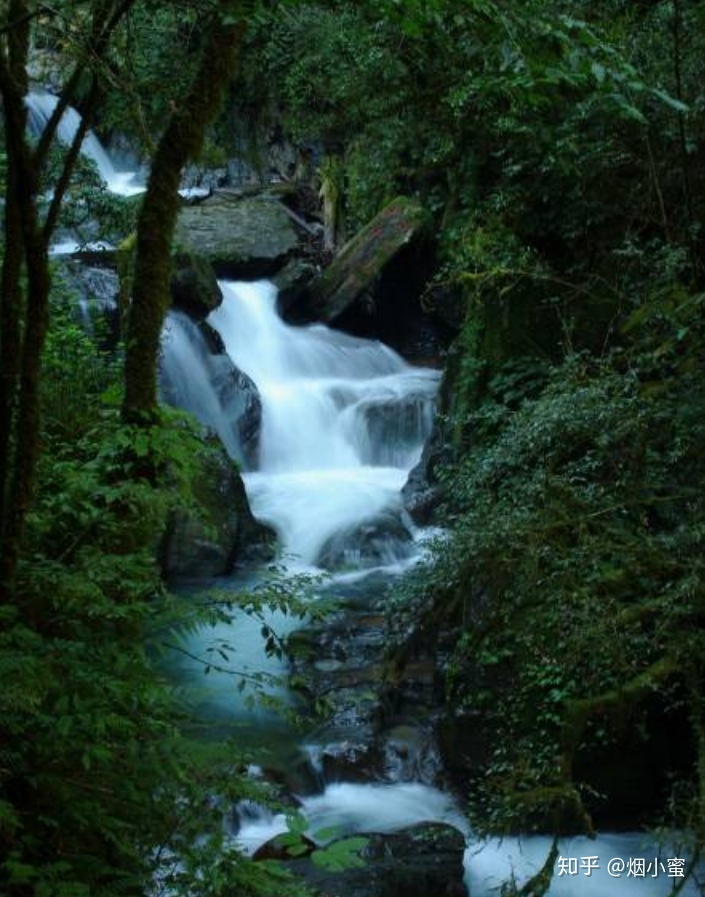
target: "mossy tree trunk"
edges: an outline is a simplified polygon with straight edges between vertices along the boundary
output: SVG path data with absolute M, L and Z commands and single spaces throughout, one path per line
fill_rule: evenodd
M 124 403 L 122 411 L 126 423 L 149 426 L 158 419 L 157 374 L 160 335 L 170 299 L 171 245 L 180 203 L 179 188 L 184 165 L 199 152 L 206 128 L 217 111 L 223 91 L 228 82 L 244 32 L 244 23 L 229 13 L 232 3 L 221 0 L 208 23 L 201 51 L 201 61 L 188 93 L 174 113 L 157 146 L 146 193 L 138 221 L 133 291 L 127 319 Z
M 29 26 L 26 20 L 26 3 L 13 0 L 8 4 L 7 23 L 19 22 L 2 35 L 0 49 L 0 90 L 2 94 L 5 135 L 5 158 L 6 170 L 4 222 L 4 238 L 5 250 L 2 270 L 0 304 L 0 475 L 2 479 L 0 493 L 0 587 L 4 591 L 10 587 L 14 577 L 19 509 L 13 507 L 14 495 L 18 492 L 14 458 L 17 447 L 18 410 L 22 364 L 26 297 L 22 282 L 27 204 L 32 202 L 33 184 L 27 181 L 28 149 L 24 136 L 27 115 L 23 100 L 27 87 L 26 61 L 29 43 Z

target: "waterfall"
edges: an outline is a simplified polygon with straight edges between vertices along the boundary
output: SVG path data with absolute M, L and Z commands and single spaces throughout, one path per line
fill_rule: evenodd
M 400 491 L 412 466 L 417 462 L 432 425 L 434 402 L 439 375 L 436 371 L 413 367 L 380 342 L 356 338 L 320 325 L 294 327 L 283 322 L 276 311 L 277 289 L 269 283 L 220 283 L 225 300 L 207 319 L 218 332 L 232 361 L 256 383 L 263 405 L 259 468 L 244 477 L 253 512 L 277 531 L 286 555 L 307 567 L 319 565 L 331 569 L 354 566 L 371 568 L 393 566 L 411 558 L 410 530 L 403 518 Z
M 418 458 L 431 426 L 438 373 L 411 366 L 379 342 L 354 338 L 318 325 L 297 328 L 285 324 L 276 313 L 276 290 L 270 283 L 223 283 L 224 302 L 207 321 L 219 334 L 231 361 L 258 385 L 262 414 L 259 461 L 244 477 L 254 513 L 275 527 L 286 551 L 305 565 L 384 567 L 394 573 L 412 553 L 398 491 Z M 353 833 L 392 832 L 421 822 L 444 822 L 457 828 L 467 839 L 464 861 L 466 886 L 473 897 L 495 897 L 503 883 L 514 877 L 519 887 L 542 867 L 553 842 L 547 836 L 476 840 L 454 798 L 422 782 L 324 782 L 318 745 L 307 747 L 313 777 L 321 787 L 319 793 L 298 795 L 297 803 L 311 833 L 332 827 L 340 837 Z M 667 877 L 668 859 L 690 855 L 687 848 L 661 846 L 637 833 L 603 834 L 596 839 L 562 839 L 559 852 L 575 874 L 555 874 L 548 893 L 552 897 L 619 897 L 623 894 L 666 897 L 678 880 Z M 208 411 L 214 373 L 199 330 L 185 318 L 174 315 L 164 344 L 165 364 L 181 371 L 181 402 L 188 403 L 220 433 L 229 416 L 217 400 Z M 272 837 L 287 830 L 286 816 L 248 802 L 236 807 L 237 829 L 231 836 L 240 849 L 251 854 Z M 256 654 L 258 622 L 244 617 L 236 622 L 239 667 L 255 674 L 263 667 Z M 232 716 L 235 697 L 232 679 L 213 673 L 208 680 L 221 690 L 210 698 Z M 277 730 L 271 740 L 270 751 L 289 750 L 297 738 Z M 629 861 L 641 862 L 659 874 L 628 875 Z M 225 623 L 214 635 L 214 646 L 229 641 L 233 631 Z M 699 891 L 691 880 L 680 893 L 692 897 Z M 198 634 L 192 652 L 203 653 L 203 634 Z M 587 876 L 584 858 L 598 858 Z
M 113 160 L 93 131 L 88 130 L 84 136 L 81 148 L 82 154 L 94 162 L 101 178 L 105 183 L 108 191 L 126 197 L 144 193 L 146 188 L 135 171 L 118 169 Z M 32 134 L 39 136 L 47 125 L 58 103 L 58 97 L 44 91 L 31 91 L 25 98 L 28 114 L 28 126 Z M 65 145 L 71 144 L 81 123 L 81 116 L 75 108 L 67 106 L 62 115 L 57 128 L 56 136 L 59 142 Z M 182 198 L 190 198 L 203 197 L 209 194 L 209 190 L 201 187 L 183 187 L 178 191 Z M 66 242 L 59 251 L 69 253 L 75 250 L 76 244 Z
M 145 186 L 136 182 L 134 171 L 119 171 L 95 134 L 89 130 L 84 137 L 81 149 L 82 154 L 94 162 L 103 181 L 111 192 L 125 196 L 129 196 L 144 192 Z M 25 101 L 27 106 L 30 131 L 37 136 L 41 134 L 52 115 L 58 102 L 58 98 L 47 92 L 32 91 L 27 96 Z M 57 140 L 67 146 L 73 141 L 81 122 L 80 114 L 73 108 L 69 106 L 64 111 L 57 127 Z
M 448 795 L 434 788 L 417 783 L 405 783 L 393 785 L 373 784 L 336 783 L 328 786 L 322 793 L 300 798 L 300 810 L 306 819 L 309 833 L 327 829 L 335 831 L 337 837 L 357 833 L 391 833 L 407 827 L 427 822 L 448 823 L 468 835 L 467 823 L 459 809 Z M 286 813 L 273 813 L 261 807 L 258 812 L 251 806 L 247 806 L 244 813 L 238 810 L 241 824 L 235 840 L 245 852 L 252 854 L 266 841 L 287 830 Z
M 181 312 L 171 311 L 167 316 L 162 337 L 162 356 L 160 368 L 160 389 L 162 398 L 171 404 L 191 413 L 205 426 L 217 433 L 228 454 L 241 465 L 246 465 L 254 453 L 248 442 L 248 429 L 256 428 L 259 412 L 254 385 L 237 370 L 227 356 L 210 352 L 197 325 Z

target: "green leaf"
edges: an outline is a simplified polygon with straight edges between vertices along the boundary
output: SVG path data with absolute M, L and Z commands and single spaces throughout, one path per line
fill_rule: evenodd
M 596 62 L 592 64 L 591 69 L 592 73 L 599 84 L 604 83 L 606 76 L 606 70 L 602 64 Z
M 354 836 L 335 842 L 323 850 L 316 851 L 311 855 L 312 863 L 328 871 L 343 871 L 347 869 L 364 867 L 365 861 L 358 855 L 367 845 L 369 839 L 361 836 Z
M 658 98 L 670 108 L 679 113 L 684 114 L 690 111 L 690 107 L 680 100 L 672 96 L 666 92 L 660 89 L 652 89 L 651 93 Z

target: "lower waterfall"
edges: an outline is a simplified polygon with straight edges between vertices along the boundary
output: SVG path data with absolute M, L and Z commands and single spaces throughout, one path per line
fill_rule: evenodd
M 400 491 L 431 430 L 439 372 L 410 366 L 392 350 L 378 342 L 355 338 L 320 325 L 296 327 L 283 323 L 276 310 L 277 288 L 266 282 L 221 284 L 225 301 L 207 319 L 220 335 L 231 360 L 256 383 L 263 406 L 258 468 L 245 474 L 245 483 L 254 514 L 277 531 L 286 560 L 293 566 L 350 569 L 395 566 L 411 558 L 412 529 L 402 513 Z
M 276 529 L 287 573 L 326 571 L 335 584 L 368 577 L 374 585 L 410 567 L 419 555 L 418 534 L 404 512 L 399 492 L 430 434 L 439 375 L 435 370 L 411 366 L 384 344 L 350 336 L 319 325 L 290 327 L 277 314 L 277 291 L 271 283 L 222 283 L 223 304 L 207 318 L 234 365 L 256 384 L 261 404 L 261 427 L 256 462 L 245 462 L 244 480 L 254 514 Z M 540 870 L 551 848 L 551 838 L 533 837 L 474 840 L 461 809 L 453 797 L 425 783 L 408 781 L 322 781 L 319 793 L 298 795 L 298 806 L 312 828 L 333 827 L 341 834 L 393 831 L 422 822 L 446 822 L 466 837 L 465 882 L 472 897 L 494 897 L 511 878 L 519 887 Z M 680 880 L 669 876 L 673 860 L 686 854 L 645 839 L 639 832 L 563 840 L 548 897 L 666 897 Z M 212 385 L 213 363 L 200 347 L 195 326 L 173 317 L 171 339 L 164 340 L 165 366 L 177 398 L 220 434 L 231 455 L 241 460 L 246 454 L 237 445 L 237 428 Z M 250 854 L 275 835 L 287 830 L 286 816 L 255 805 L 243 809 L 234 841 Z M 259 646 L 258 626 L 237 619 L 238 637 L 244 641 L 245 662 L 267 665 Z M 232 680 L 223 678 L 217 704 L 229 704 L 231 716 L 238 713 Z M 695 883 L 688 882 L 681 895 L 698 894 Z M 211 673 L 209 688 L 219 689 L 218 673 Z M 274 740 L 291 740 L 291 734 L 274 733 Z M 230 637 L 227 631 L 217 631 L 213 641 Z

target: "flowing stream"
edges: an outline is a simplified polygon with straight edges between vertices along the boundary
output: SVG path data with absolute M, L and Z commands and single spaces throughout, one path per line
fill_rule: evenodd
M 417 532 L 402 508 L 400 491 L 431 430 L 439 372 L 409 365 L 400 356 L 379 342 L 355 338 L 319 325 L 295 327 L 284 324 L 277 312 L 277 290 L 270 282 L 242 283 L 220 282 L 224 302 L 208 317 L 208 324 L 218 332 L 231 362 L 256 384 L 261 402 L 261 428 L 257 458 L 243 476 L 253 514 L 276 531 L 281 549 L 280 565 L 287 575 L 325 573 L 329 582 L 349 582 L 369 576 L 393 576 L 413 564 L 418 555 Z M 165 330 L 162 375 L 170 400 L 196 414 L 203 423 L 218 433 L 231 456 L 247 467 L 247 453 L 240 444 L 231 396 L 223 390 L 225 357 L 210 354 L 199 329 L 181 314 L 171 313 Z M 284 673 L 283 662 L 265 656 L 257 622 L 238 616 L 237 666 L 249 675 Z M 212 666 L 203 703 L 221 719 L 237 713 L 267 721 L 281 732 L 281 722 L 266 713 L 248 711 L 234 693 L 231 675 Z M 205 659 L 232 640 L 232 630 L 224 624 L 187 645 L 189 652 Z M 301 622 L 280 616 L 274 622 L 280 635 Z M 233 588 L 249 588 L 253 580 L 233 582 Z
M 401 508 L 400 491 L 431 430 L 438 372 L 411 366 L 383 344 L 351 337 L 320 325 L 292 328 L 276 314 L 276 290 L 270 283 L 221 283 L 224 300 L 208 321 L 217 330 L 232 361 L 256 383 L 261 398 L 262 417 L 258 464 L 243 475 L 254 514 L 277 530 L 287 572 L 327 570 L 334 583 L 368 578 L 378 586 L 380 573 L 390 578 L 413 564 L 419 552 L 418 535 Z M 397 830 L 424 821 L 450 822 L 468 838 L 464 876 L 472 897 L 491 897 L 513 875 L 519 884 L 541 868 L 550 848 L 550 839 L 541 837 L 474 842 L 460 808 L 450 796 L 420 782 L 323 782 L 319 794 L 300 796 L 300 806 L 312 829 L 333 826 L 343 833 Z M 625 894 L 666 897 L 679 879 L 669 876 L 669 861 L 684 856 L 680 848 L 660 848 L 637 833 L 601 836 L 595 841 L 567 838 L 561 845 L 563 874 L 555 877 L 549 893 L 553 897 L 619 897 Z M 242 457 L 221 398 L 213 387 L 213 361 L 199 344 L 197 330 L 177 316 L 171 319 L 171 339 L 166 341 L 165 366 L 173 382 L 181 376 L 180 399 L 222 436 L 232 455 Z M 242 811 L 237 843 L 250 852 L 287 827 L 284 817 L 251 805 Z M 263 657 L 254 626 L 243 636 L 249 669 L 282 670 Z M 237 714 L 231 681 L 215 677 L 212 686 L 226 712 Z M 221 629 L 214 637 L 225 641 L 229 634 Z M 681 893 L 698 893 L 692 882 Z
M 276 290 L 270 283 L 222 284 L 224 302 L 208 319 L 220 335 L 231 358 L 257 384 L 262 402 L 262 424 L 258 470 L 245 474 L 245 483 L 254 514 L 277 531 L 286 560 L 294 568 L 349 569 L 402 566 L 413 555 L 412 530 L 403 518 L 399 492 L 412 466 L 419 460 L 424 441 L 430 433 L 438 372 L 412 367 L 382 343 L 351 337 L 319 325 L 298 328 L 285 325 L 276 312 Z

